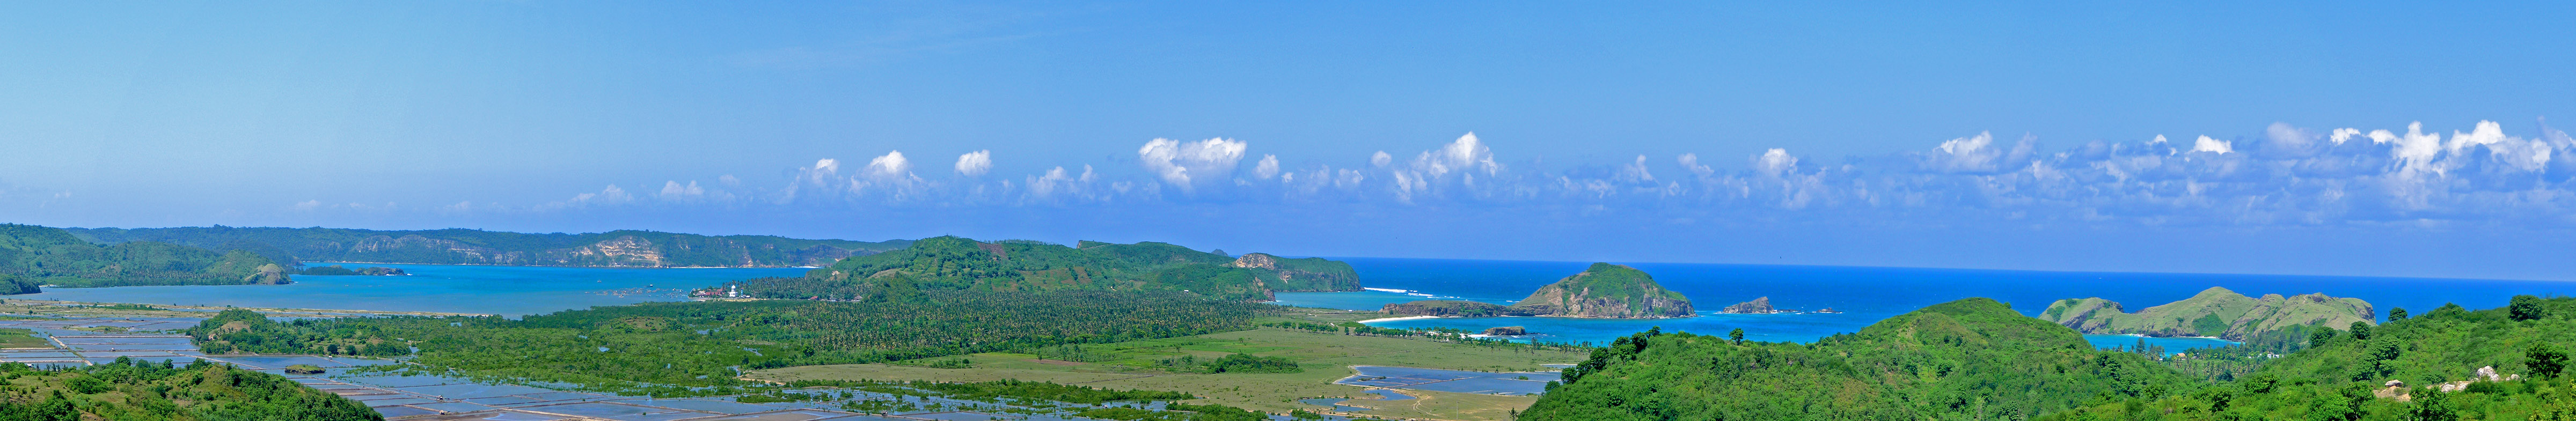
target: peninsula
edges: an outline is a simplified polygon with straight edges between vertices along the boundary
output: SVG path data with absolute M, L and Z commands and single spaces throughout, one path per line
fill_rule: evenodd
M 2054 302 L 2041 314 L 2041 318 L 2089 334 L 2131 334 L 2160 337 L 2197 336 L 2242 341 L 2258 334 L 2305 326 L 2344 327 L 2356 322 L 2369 323 L 2376 320 L 2372 305 L 2359 299 L 2331 297 L 2321 294 L 2287 296 L 2268 294 L 2258 299 L 2213 286 L 2185 300 L 2147 308 L 2134 313 L 2126 313 L 2120 303 L 2100 298 L 2066 299 Z

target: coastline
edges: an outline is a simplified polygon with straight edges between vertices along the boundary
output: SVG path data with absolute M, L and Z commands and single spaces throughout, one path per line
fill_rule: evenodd
M 1393 321 L 1409 320 L 1434 319 L 1445 318 L 1441 316 L 1405 316 L 1401 317 L 1394 317 L 1371 319 L 1358 321 L 1358 323 L 1366 324 L 1367 323 Z

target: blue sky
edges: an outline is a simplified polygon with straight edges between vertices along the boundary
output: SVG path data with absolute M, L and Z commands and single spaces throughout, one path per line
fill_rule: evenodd
M 0 4 L 0 220 L 60 226 L 323 226 L 400 229 L 460 227 L 539 232 L 635 229 L 873 239 L 953 234 L 987 238 L 1162 240 L 1202 247 L 1308 255 L 1758 263 L 2573 279 L 2576 143 L 2541 118 L 2576 115 L 2566 3 L 2221 5 L 2005 3 L 1974 5 L 1327 3 L 1300 4 L 1098 3 L 643 4 L 607 2 L 434 2 L 356 5 L 322 3 Z

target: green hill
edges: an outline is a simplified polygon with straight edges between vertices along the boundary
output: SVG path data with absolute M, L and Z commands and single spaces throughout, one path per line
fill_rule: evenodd
M 2576 299 L 2520 296 L 2513 301 L 2520 306 L 2473 311 L 2451 304 L 2417 316 L 2349 331 L 2322 330 L 2308 349 L 2261 362 L 2259 370 L 2194 392 L 2152 401 L 2111 402 L 2052 417 L 2057 419 L 2188 420 L 2285 419 L 2302 420 L 2576 420 L 2576 373 L 2565 369 L 2569 351 L 2576 342 Z M 2491 379 L 2477 376 L 2481 368 L 2490 368 L 2497 376 Z M 2225 352 L 2207 356 L 2195 353 L 2185 359 L 2226 357 Z M 2388 387 L 2390 381 L 2402 382 L 2403 387 Z
M 2286 297 L 2274 293 L 2258 299 L 2214 286 L 2184 300 L 2148 308 L 2134 313 L 2125 313 L 2119 303 L 2097 298 L 2059 300 L 2048 307 L 2041 317 L 2088 334 L 2136 334 L 2150 336 L 2201 336 L 2242 341 L 2259 334 L 2306 326 L 2344 327 L 2354 322 L 2368 322 L 2377 318 L 2371 304 L 2358 299 L 2329 297 L 2318 293 Z
M 360 403 L 301 384 L 281 376 L 208 363 L 175 368 L 165 364 L 136 363 L 120 358 L 117 362 L 80 368 L 44 370 L 17 363 L 0 364 L 0 406 L 0 419 L 37 421 L 136 420 L 206 421 L 225 420 L 321 421 L 382 420 L 382 415 Z
M 666 267 L 783 267 L 824 265 L 843 258 L 901 248 L 907 241 L 864 242 L 841 240 L 819 240 L 749 235 L 713 236 L 630 230 L 577 234 L 537 234 L 458 229 L 399 231 L 323 228 L 227 227 L 227 226 L 124 229 L 117 228 L 71 229 L 74 234 L 98 243 L 149 241 L 186 245 L 222 251 L 248 251 L 284 263 L 327 261 L 434 264 L 481 264 L 547 266 Z
M 1121 244 L 1084 241 L 1073 247 L 1030 241 L 983 242 L 957 237 L 938 237 L 915 241 L 903 249 L 845 259 L 797 278 L 754 279 L 738 283 L 746 295 L 759 298 L 865 299 L 924 290 L 1031 292 L 1072 290 L 1181 292 L 1205 297 L 1248 301 L 1269 299 L 1272 292 L 1301 291 L 1347 291 L 1359 289 L 1356 275 L 1345 263 L 1321 259 L 1288 259 L 1256 253 L 1237 258 L 1156 242 Z
M 2190 384 L 2184 376 L 2140 355 L 2095 350 L 2071 329 L 2025 316 L 1994 300 L 1974 298 L 1936 305 L 1881 321 L 1854 333 L 1823 338 L 1812 344 L 1731 342 L 1726 337 L 1648 332 L 1620 339 L 1564 373 L 1564 379 L 1520 416 L 1520 420 L 1864 420 L 2023 419 L 2106 399 L 2159 398 Z
M 101 245 L 81 240 L 63 229 L 29 225 L 0 224 L 0 293 L 37 293 L 36 285 L 54 285 L 66 287 L 94 287 L 148 285 L 196 285 L 281 284 L 291 282 L 285 268 L 260 255 L 243 251 L 221 252 L 168 243 L 140 241 Z

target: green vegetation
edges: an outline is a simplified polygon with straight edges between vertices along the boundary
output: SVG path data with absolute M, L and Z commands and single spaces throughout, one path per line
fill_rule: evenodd
M 924 368 L 910 362 L 789 367 L 753 371 L 748 378 L 797 384 L 810 380 L 931 380 L 947 382 L 1013 379 L 1100 387 L 1175 390 L 1199 396 L 1192 404 L 1219 404 L 1275 413 L 1317 408 L 1295 402 L 1299 399 L 1322 397 L 1374 398 L 1357 387 L 1330 383 L 1356 373 L 1349 365 L 1397 366 L 1480 371 L 1546 371 L 1540 364 L 1579 362 L 1588 348 L 1510 346 L 1446 342 L 1420 337 L 1397 337 L 1274 328 L 1081 346 L 1081 352 L 1092 356 L 1078 362 L 1058 359 L 1062 354 L 1034 355 L 1027 350 L 974 354 L 975 367 L 955 370 Z M 1357 400 L 1344 404 L 1384 407 L 1370 413 L 1391 419 L 1408 417 L 1459 420 L 1508 420 L 1510 411 L 1526 408 L 1535 397 L 1406 391 L 1424 399 L 1382 402 Z M 1191 358 L 1203 362 L 1238 354 L 1294 360 L 1303 371 L 1288 373 L 1205 372 L 1164 366 L 1163 361 Z
M 1733 342 L 1730 338 L 1652 331 L 1622 338 L 1575 367 L 1564 370 L 1564 381 L 1520 415 L 1523 420 L 2023 419 L 2103 400 L 2150 399 L 2168 396 L 2190 386 L 2189 379 L 2139 354 L 2095 350 L 2071 329 L 2021 315 L 2001 303 L 1980 297 L 1936 305 L 1884 320 L 1857 332 L 1824 338 L 1812 344 Z
M 2232 419 L 2389 420 L 2576 420 L 2576 381 L 2564 371 L 2565 349 L 2576 344 L 2576 320 L 2562 315 L 2576 310 L 2576 299 L 2520 296 L 2507 308 L 2471 311 L 2453 304 L 2370 328 L 2366 335 L 2320 329 L 2315 347 L 2262 362 L 2259 369 L 2228 382 L 2208 384 L 2192 392 L 2150 401 L 2107 402 L 2052 417 L 2069 420 L 2115 419 L 2130 420 L 2227 420 Z M 2492 367 L 2497 376 L 2489 379 L 2478 375 L 2481 367 Z M 2227 357 L 2193 353 L 2186 360 Z M 2390 380 L 2403 382 L 2404 387 L 2387 387 Z
M 54 347 L 51 342 L 42 337 L 37 336 L 34 330 L 20 328 L 0 328 L 0 348 L 50 348 Z
M 1431 300 L 1386 305 L 1383 311 L 1403 315 L 1456 316 L 1560 316 L 1614 318 L 1647 318 L 1690 317 L 1695 315 L 1690 301 L 1680 293 L 1664 289 L 1643 271 L 1622 265 L 1595 263 L 1586 270 L 1542 287 L 1511 307 L 1476 302 Z
M 233 368 L 222 364 L 196 364 L 177 369 L 167 363 L 143 364 L 121 358 L 113 363 L 72 369 L 44 370 L 17 363 L 0 363 L 0 419 L 38 421 L 133 420 L 257 420 L 306 421 L 382 420 L 382 415 L 360 403 L 305 386 L 281 376 Z
M 2042 318 L 2091 334 L 2137 334 L 2151 336 L 2200 336 L 2243 341 L 2256 335 L 2302 326 L 2344 327 L 2354 323 L 2366 323 L 2376 318 L 2370 304 L 2359 299 L 2327 297 L 2319 293 L 2286 297 L 2274 294 L 2257 299 L 2222 288 L 2212 287 L 2184 300 L 2148 308 L 2134 313 L 2124 313 L 2119 303 L 2097 298 L 2058 300 L 2043 311 Z
M 123 229 L 112 228 L 74 229 L 72 233 L 99 243 L 162 242 L 229 252 L 243 251 L 291 266 L 296 262 L 323 261 L 439 264 L 491 264 L 553 266 L 738 267 L 821 266 L 845 257 L 902 248 L 908 241 L 865 242 L 840 240 L 815 240 L 753 235 L 712 236 L 629 230 L 579 234 L 533 234 L 460 229 L 397 231 L 325 228 L 211 227 Z
M 285 267 L 257 254 L 243 251 L 220 252 L 169 243 L 142 241 L 103 245 L 86 242 L 62 229 L 29 225 L 0 224 L 0 292 L 13 294 L 38 292 L 37 285 L 53 285 L 65 287 L 94 287 L 152 285 L 198 285 L 281 284 L 290 282 Z
M 1304 371 L 1295 360 L 1283 357 L 1266 357 L 1237 353 L 1208 362 L 1203 369 L 1209 374 L 1226 373 L 1296 373 Z
M 1346 264 L 1318 259 L 1283 259 L 1258 253 L 1239 259 L 1163 243 L 1112 244 L 1086 241 L 1075 247 L 1024 241 L 981 242 L 957 237 L 939 237 L 915 241 L 905 249 L 845 259 L 800 278 L 766 278 L 738 282 L 745 294 L 759 298 L 858 300 L 906 299 L 916 291 L 1035 292 L 1078 290 L 1171 292 L 1234 301 L 1267 300 L 1272 292 L 1319 286 L 1356 291 L 1356 279 Z
M 869 363 L 1082 343 L 1105 343 L 1251 329 L 1253 316 L 1274 306 L 1195 299 L 1175 294 L 1072 291 L 1040 294 L 932 291 L 917 301 L 822 302 L 790 301 L 651 303 L 561 312 L 513 320 L 497 317 L 383 317 L 273 322 L 247 311 L 226 311 L 188 331 L 208 353 L 236 352 L 389 355 L 419 350 L 413 362 L 470 376 L 566 382 L 594 389 L 669 396 L 726 394 L 728 387 L 750 384 L 733 378 L 742 370 L 821 364 Z

